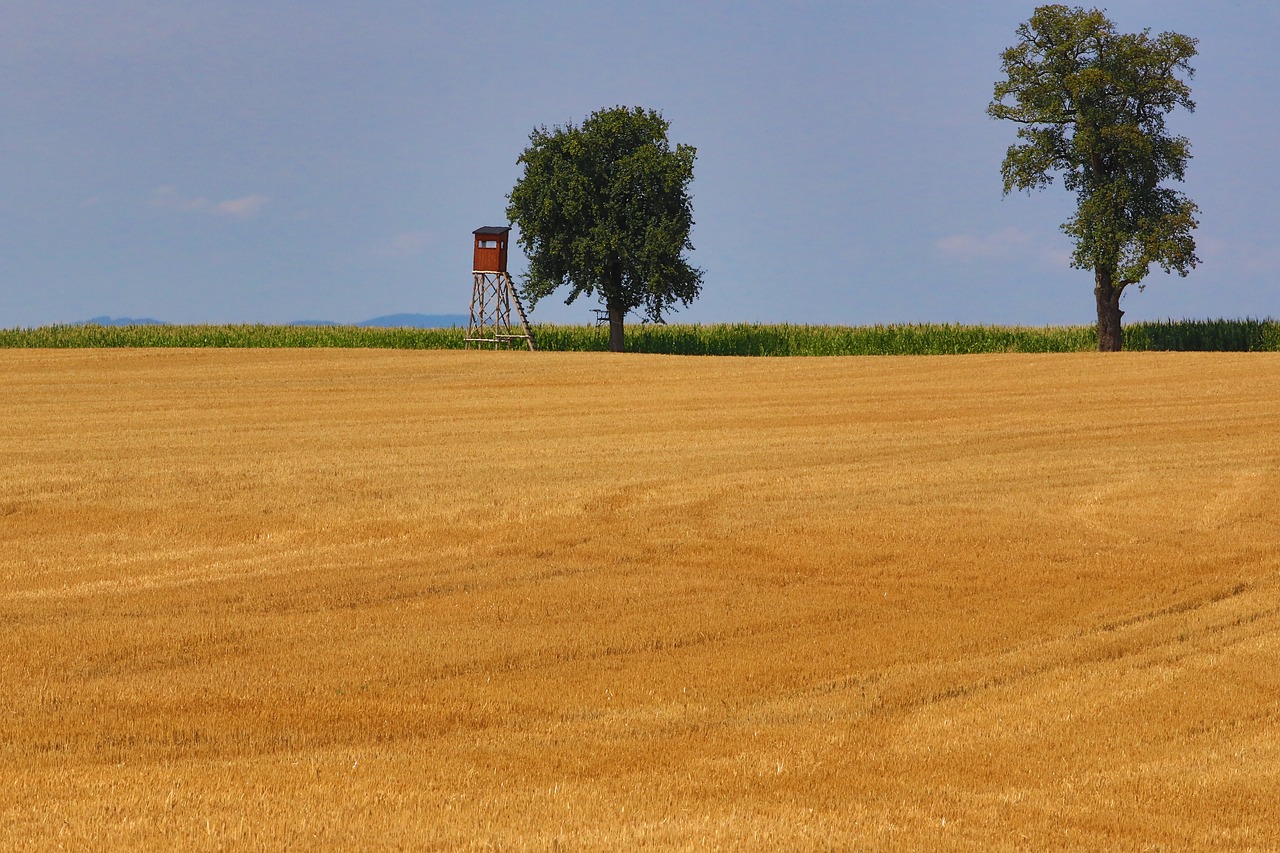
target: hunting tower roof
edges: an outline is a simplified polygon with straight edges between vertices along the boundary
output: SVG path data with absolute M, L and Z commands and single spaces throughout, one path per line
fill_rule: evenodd
M 477 235 L 500 235 L 508 233 L 511 229 L 510 227 L 498 226 L 487 226 L 476 229 L 473 234 Z

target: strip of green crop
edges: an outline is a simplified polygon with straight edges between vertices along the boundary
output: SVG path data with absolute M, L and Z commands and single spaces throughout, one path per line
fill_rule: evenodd
M 63 348 L 385 348 L 430 349 L 462 348 L 462 331 L 455 329 L 373 328 L 347 326 L 237 325 L 179 325 L 153 324 L 124 326 L 66 325 L 0 331 L 0 347 Z
M 1171 320 L 1136 323 L 1125 329 L 1125 348 L 1139 350 L 1184 351 L 1280 351 L 1280 322 L 1269 318 L 1265 320 L 1248 318 L 1241 320 Z
M 1094 326 L 1025 327 L 924 324 L 860 326 L 834 326 L 771 324 L 639 324 L 626 327 L 626 348 L 632 352 L 689 355 L 784 356 L 911 355 L 1080 352 L 1097 350 L 1097 338 Z M 215 325 L 147 325 L 125 326 L 60 325 L 26 329 L 0 330 L 0 348 L 114 348 L 157 347 L 188 348 L 338 348 L 461 349 L 464 345 L 462 329 L 375 328 L 346 326 Z M 1124 329 L 1126 350 L 1280 351 L 1280 321 L 1246 319 L 1242 320 L 1167 321 L 1134 323 Z M 609 331 L 605 327 L 540 324 L 533 329 L 539 351 L 606 351 Z

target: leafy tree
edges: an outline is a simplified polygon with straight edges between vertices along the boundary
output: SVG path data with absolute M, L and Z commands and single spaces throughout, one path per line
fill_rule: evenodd
M 1064 187 L 1077 193 L 1077 213 L 1061 227 L 1075 242 L 1071 266 L 1094 271 L 1100 351 L 1119 351 L 1122 347 L 1120 298 L 1126 287 L 1143 281 L 1152 263 L 1184 276 L 1198 263 L 1193 236 L 1198 208 L 1189 198 L 1160 184 L 1169 178 L 1182 182 L 1190 151 L 1188 139 L 1166 132 L 1165 116 L 1178 106 L 1194 111 L 1189 85 L 1178 75 L 1194 76 L 1189 61 L 1196 53 L 1196 39 L 1174 33 L 1121 34 L 1101 10 L 1045 4 L 1017 29 L 1018 43 L 1002 53 L 1002 66 L 1007 78 L 996 83 L 988 114 L 1023 125 L 1017 135 L 1021 142 L 1010 146 L 1002 165 L 1004 191 L 1041 189 L 1052 182 L 1054 171 L 1062 174 Z
M 532 305 L 567 282 L 571 287 L 566 305 L 582 295 L 601 297 L 608 311 L 611 351 L 623 351 L 625 314 L 641 308 L 647 319 L 660 323 L 677 300 L 688 306 L 700 293 L 702 272 L 690 266 L 683 257 L 684 250 L 693 248 L 688 235 L 693 224 L 689 185 L 693 177 L 694 147 L 679 144 L 672 151 L 667 138 L 668 122 L 656 111 L 619 107 L 595 111 L 578 127 L 537 128 L 531 133 L 529 146 L 518 159 L 525 171 L 510 194 L 507 216 L 519 226 L 519 241 L 530 260 L 521 290 Z

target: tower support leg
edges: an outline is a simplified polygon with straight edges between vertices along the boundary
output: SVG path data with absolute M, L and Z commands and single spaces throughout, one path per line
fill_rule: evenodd
M 530 350 L 536 350 L 531 328 L 521 301 L 509 274 L 504 272 L 474 270 L 473 275 L 473 288 L 467 333 L 464 339 L 464 346 L 469 349 L 473 344 L 482 349 L 490 345 L 495 349 L 517 345 L 518 340 L 527 343 Z M 511 304 L 514 300 L 520 324 L 520 332 L 514 331 L 511 322 Z

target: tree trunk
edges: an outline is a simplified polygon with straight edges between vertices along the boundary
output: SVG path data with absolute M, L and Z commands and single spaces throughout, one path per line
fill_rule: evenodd
M 1123 333 L 1121 323 L 1121 318 L 1124 312 L 1120 309 L 1120 299 L 1124 287 L 1114 285 L 1114 270 L 1099 267 L 1095 271 L 1095 293 L 1097 309 L 1099 352 L 1117 352 L 1123 349 Z
M 624 326 L 625 310 L 615 302 L 609 301 L 607 305 L 609 320 L 610 337 L 609 344 L 611 352 L 624 352 Z

